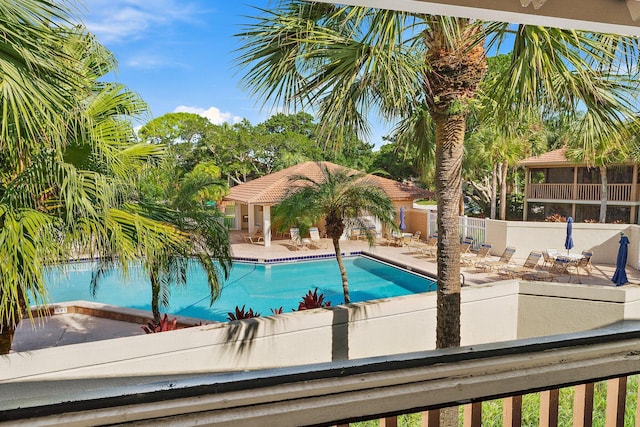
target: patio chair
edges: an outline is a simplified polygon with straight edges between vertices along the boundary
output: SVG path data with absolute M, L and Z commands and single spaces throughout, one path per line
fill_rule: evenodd
M 554 281 L 558 276 L 569 275 L 569 282 L 571 279 L 571 274 L 569 271 L 572 261 L 573 262 L 571 258 L 560 255 L 555 258 L 550 268 L 546 270 L 530 272 L 523 274 L 522 278 L 527 280 L 546 281 Z
M 492 245 L 487 243 L 483 243 L 480 247 L 478 251 L 474 253 L 461 254 L 461 259 L 460 261 L 462 265 L 468 266 L 472 266 L 479 262 L 483 262 L 488 255 L 491 249 Z
M 541 252 L 537 251 L 532 251 L 529 255 L 525 261 L 522 266 L 509 266 L 509 265 L 497 271 L 500 276 L 506 276 L 512 278 L 517 277 L 521 277 L 528 273 L 533 273 L 539 270 L 537 268 L 539 260 L 544 256 Z
M 425 242 L 420 241 L 414 243 L 414 247 L 419 257 L 435 257 L 437 252 L 437 237 L 432 236 L 427 238 Z
M 543 258 L 543 265 L 542 263 L 543 268 L 551 268 L 555 260 L 555 258 L 554 254 L 552 254 L 551 250 L 548 249 L 542 252 Z
M 256 243 L 260 242 L 264 242 L 264 237 L 262 231 L 262 227 L 258 226 L 252 234 L 247 234 L 243 235 L 245 242 L 253 244 Z
M 593 265 L 592 265 L 591 261 L 593 254 L 593 252 L 589 251 L 582 251 L 582 254 L 583 258 L 579 260 L 579 261 L 576 266 L 577 269 L 582 269 L 590 275 L 592 274 Z
M 507 246 L 504 250 L 499 260 L 493 261 L 481 261 L 476 263 L 475 266 L 477 271 L 490 271 L 497 267 L 502 267 L 508 265 L 511 259 L 516 251 L 516 248 L 511 246 Z
M 296 250 L 303 249 L 309 249 L 308 245 L 311 243 L 311 240 L 307 238 L 302 239 L 298 228 L 291 228 L 290 231 L 291 238 L 290 239 L 291 244 Z
M 311 244 L 316 248 L 321 249 L 326 249 L 328 246 L 327 242 L 322 240 L 320 237 L 319 229 L 316 227 L 311 227 L 309 230 Z

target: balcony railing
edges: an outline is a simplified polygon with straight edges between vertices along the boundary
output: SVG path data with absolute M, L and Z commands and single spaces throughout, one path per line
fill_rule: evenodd
M 577 184 L 574 191 L 574 184 L 529 184 L 527 191 L 527 199 L 548 200 L 568 200 L 597 201 L 601 200 L 601 184 Z M 615 202 L 629 202 L 638 201 L 637 195 L 632 195 L 632 184 L 608 184 L 607 189 L 607 200 Z
M 522 394 L 540 392 L 540 426 L 558 425 L 558 388 L 574 386 L 573 426 L 592 426 L 593 382 L 608 380 L 605 426 L 624 426 L 626 377 L 640 372 L 640 322 L 634 321 L 580 333 L 399 355 L 259 371 L 222 374 L 197 374 L 165 377 L 111 378 L 57 382 L 33 382 L 21 384 L 14 409 L 0 408 L 0 425 L 17 423 L 25 419 L 37 425 L 83 425 L 141 423 L 145 425 L 162 425 L 255 426 L 344 425 L 357 420 L 381 419 L 381 425 L 393 426 L 399 414 L 422 412 L 422 426 L 433 426 L 441 408 L 464 405 L 464 426 L 489 425 L 482 422 L 481 402 L 504 397 L 503 426 L 521 426 Z

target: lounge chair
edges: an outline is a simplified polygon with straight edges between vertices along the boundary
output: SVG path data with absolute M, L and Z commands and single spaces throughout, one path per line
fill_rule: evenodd
M 468 254 L 472 254 L 473 252 L 473 238 L 467 237 L 465 237 L 461 243 L 460 248 L 460 254 L 463 255 Z
M 481 261 L 476 263 L 475 266 L 477 271 L 490 271 L 497 267 L 503 267 L 509 264 L 516 250 L 516 247 L 507 246 L 503 252 L 499 260 L 493 261 Z
M 317 227 L 311 227 L 309 230 L 311 244 L 316 248 L 321 249 L 326 249 L 328 246 L 327 242 L 322 240 L 320 237 L 320 235 L 319 231 Z
M 479 262 L 484 261 L 487 256 L 488 256 L 492 246 L 491 244 L 483 243 L 475 254 L 471 252 L 467 254 L 461 254 L 461 258 L 460 263 L 466 266 L 472 266 Z
M 509 265 L 497 271 L 500 276 L 506 276 L 512 278 L 517 277 L 521 277 L 528 273 L 533 273 L 538 271 L 537 268 L 539 262 L 543 255 L 540 251 L 532 251 L 529 255 L 525 261 L 522 266 L 511 266 Z
M 247 234 L 243 235 L 245 242 L 253 244 L 256 243 L 260 242 L 264 242 L 264 237 L 263 235 L 261 226 L 258 226 L 255 230 L 253 234 Z
M 311 242 L 311 240 L 307 238 L 302 238 L 298 228 L 291 228 L 290 230 L 291 240 L 291 244 L 296 250 L 301 249 L 309 249 L 309 245 Z

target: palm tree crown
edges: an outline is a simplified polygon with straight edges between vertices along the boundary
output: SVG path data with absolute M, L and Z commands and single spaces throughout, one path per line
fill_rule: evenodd
M 294 176 L 290 178 L 291 186 L 287 196 L 274 208 L 274 218 L 285 226 L 307 220 L 315 223 L 324 217 L 328 237 L 332 239 L 338 264 L 341 272 L 345 303 L 350 302 L 347 274 L 342 259 L 340 248 L 340 239 L 344 236 L 345 229 L 355 227 L 366 230 L 367 239 L 373 245 L 375 234 L 370 230 L 367 218 L 372 217 L 377 218 L 382 224 L 389 225 L 394 224 L 395 213 L 393 204 L 384 191 L 364 174 L 345 168 L 338 168 L 332 171 L 327 165 L 321 165 L 322 178 L 317 180 L 304 176 Z

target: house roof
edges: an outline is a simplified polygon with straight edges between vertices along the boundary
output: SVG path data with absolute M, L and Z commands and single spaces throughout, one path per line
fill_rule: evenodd
M 566 152 L 568 148 L 564 147 L 559 149 L 548 152 L 538 156 L 533 156 L 525 159 L 519 162 L 519 165 L 526 166 L 566 165 L 576 164 L 566 158 Z
M 290 178 L 294 176 L 305 176 L 317 181 L 323 178 L 322 168 L 326 167 L 331 171 L 344 167 L 330 162 L 318 162 L 308 161 L 296 165 L 233 187 L 223 200 L 235 201 L 248 204 L 273 205 L 282 201 L 291 185 Z M 420 188 L 408 185 L 389 179 L 373 175 L 368 176 L 378 184 L 392 201 L 407 201 L 429 196 L 429 192 Z M 359 172 L 354 169 L 346 168 L 354 173 Z

